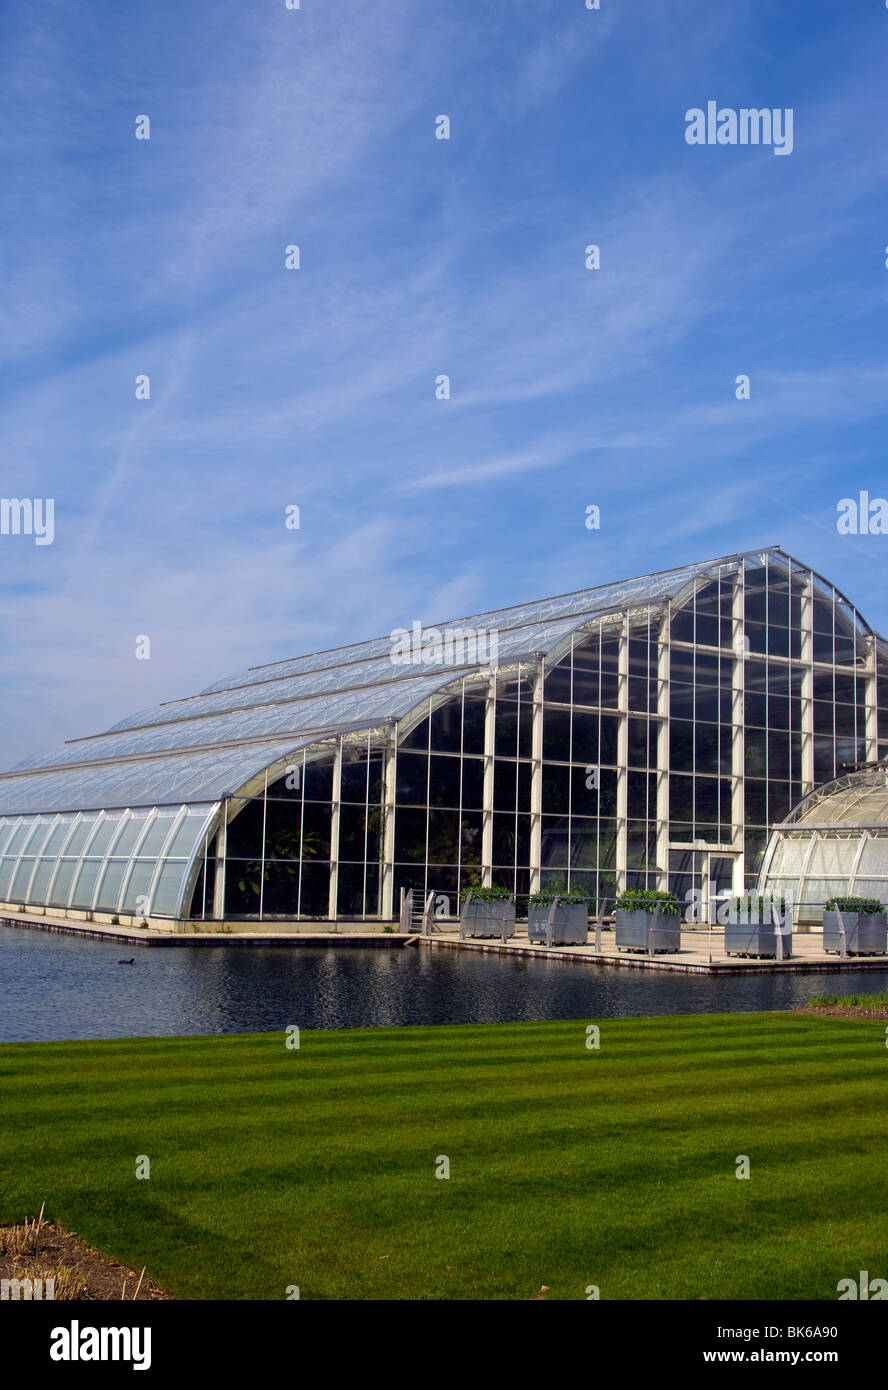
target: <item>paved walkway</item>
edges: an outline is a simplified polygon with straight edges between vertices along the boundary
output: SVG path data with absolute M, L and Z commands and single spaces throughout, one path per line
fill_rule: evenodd
M 681 934 L 681 952 L 677 954 L 658 954 L 653 958 L 635 952 L 617 951 L 612 930 L 603 930 L 601 952 L 595 950 L 593 929 L 587 945 L 551 947 L 531 943 L 519 926 L 514 937 L 504 944 L 497 939 L 460 941 L 458 929 L 443 929 L 422 941 L 436 947 L 489 951 L 566 960 L 584 964 L 602 963 L 623 968 L 638 968 L 685 973 L 752 973 L 780 971 L 813 972 L 844 970 L 867 970 L 888 971 L 888 956 L 842 958 L 823 952 L 821 932 L 794 933 L 792 940 L 792 957 L 784 962 L 743 958 L 725 955 L 723 930 L 683 930 Z
M 118 942 L 126 945 L 211 948 L 222 945 L 243 947 L 332 945 L 401 948 L 407 946 L 489 952 L 558 960 L 580 964 L 603 964 L 620 967 L 686 973 L 752 973 L 781 971 L 816 972 L 847 970 L 888 971 L 888 956 L 841 958 L 823 951 L 820 932 L 793 934 L 791 959 L 784 962 L 727 957 L 722 930 L 682 930 L 680 953 L 651 956 L 615 949 L 613 930 L 603 930 L 601 952 L 595 950 L 593 928 L 587 945 L 551 947 L 530 942 L 522 926 L 506 944 L 497 939 L 460 939 L 458 926 L 447 924 L 426 938 L 383 931 L 380 924 L 342 924 L 339 928 L 222 932 L 203 931 L 184 933 L 162 928 L 137 928 L 38 915 L 0 913 L 0 924 Z
M 385 934 L 379 923 L 353 924 L 343 927 L 320 924 L 313 931 L 309 923 L 291 930 L 214 931 L 176 932 L 171 924 L 169 928 L 139 928 L 33 914 L 17 914 L 0 911 L 0 925 L 47 931 L 61 934 L 150 947 L 286 946 L 315 945 L 360 945 L 374 947 L 403 947 L 417 940 L 394 932 Z

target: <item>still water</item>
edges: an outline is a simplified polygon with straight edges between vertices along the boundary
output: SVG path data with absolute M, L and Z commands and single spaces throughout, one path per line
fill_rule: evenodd
M 679 975 L 449 950 L 303 947 L 295 948 L 182 947 L 149 949 L 0 926 L 0 1041 L 51 1040 L 265 1031 L 296 1024 L 304 1029 L 335 1029 L 365 1026 L 641 1016 L 681 1013 L 788 1009 L 818 993 L 888 990 L 888 971 L 719 977 Z M 135 955 L 134 965 L 120 965 L 119 959 Z

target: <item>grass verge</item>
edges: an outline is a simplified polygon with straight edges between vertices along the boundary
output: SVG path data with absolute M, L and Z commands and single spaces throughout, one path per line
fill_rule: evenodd
M 284 1033 L 0 1046 L 0 1225 L 20 1222 L 46 1204 L 46 1216 L 127 1267 L 148 1269 L 161 1286 L 179 1298 L 282 1299 L 297 1285 L 303 1299 L 532 1299 L 545 1284 L 549 1298 L 584 1299 L 595 1284 L 602 1299 L 835 1299 L 837 1281 L 863 1270 L 888 1277 L 888 1213 L 884 1201 L 888 1074 L 884 1027 L 865 1021 L 770 1013 L 604 1021 L 598 1050 L 587 1048 L 586 1021 L 304 1032 L 298 1051 L 286 1048 Z M 741 1155 L 749 1158 L 750 1178 L 736 1177 Z

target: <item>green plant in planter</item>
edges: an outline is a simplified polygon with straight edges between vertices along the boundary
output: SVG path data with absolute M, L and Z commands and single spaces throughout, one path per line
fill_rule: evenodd
M 551 890 L 544 890 L 530 896 L 528 900 L 530 906 L 550 906 L 557 896 L 559 904 L 589 903 L 590 899 L 588 894 L 567 891 L 559 892 Z
M 785 897 L 772 897 L 748 893 L 729 900 L 736 909 L 755 910 L 759 912 L 770 910 L 771 906 L 782 912 L 786 907 Z
M 119 925 L 120 923 L 119 915 L 115 914 L 111 917 L 111 925 Z
M 838 909 L 843 912 L 855 913 L 861 915 L 872 915 L 884 913 L 885 907 L 879 900 L 867 898 L 848 896 L 838 896 L 828 900 L 825 905 L 826 911 Z
M 652 889 L 629 889 L 618 897 L 616 903 L 616 908 L 631 911 L 642 910 L 653 913 L 659 908 L 661 915 L 673 915 L 679 912 L 679 900 L 675 894 L 664 890 Z
M 461 889 L 459 897 L 461 902 L 466 902 L 470 891 L 474 902 L 480 902 L 487 903 L 503 901 L 508 901 L 512 895 L 509 889 L 494 886 L 492 887 L 466 887 Z

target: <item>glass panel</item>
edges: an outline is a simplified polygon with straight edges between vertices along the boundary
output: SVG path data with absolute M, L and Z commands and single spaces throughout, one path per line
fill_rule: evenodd
M 543 867 L 554 868 L 559 867 L 568 868 L 570 852 L 569 821 L 567 817 L 542 816 L 542 837 L 541 862 Z
M 888 837 L 869 838 L 864 845 L 858 870 L 858 878 L 863 876 L 880 877 L 888 877 Z M 859 889 L 859 884 L 855 890 Z
M 44 848 L 43 852 L 47 857 L 57 855 L 62 849 L 64 841 L 70 832 L 74 817 L 69 815 L 61 818 L 53 828 Z
M 466 865 L 476 865 L 481 863 L 481 856 L 483 821 L 482 815 L 478 813 L 463 813 L 461 817 L 461 864 Z
M 8 886 L 16 864 L 16 859 L 8 857 L 0 861 L 0 900 L 5 901 L 9 901 Z
M 776 846 L 773 873 L 781 875 L 785 878 L 796 879 L 800 877 L 809 844 L 808 839 L 790 838 L 785 838 Z
M 850 872 L 859 844 L 858 839 L 846 840 L 828 838 L 817 841 L 813 846 L 808 866 L 808 876 L 840 876 L 844 880 L 845 888 L 850 880 Z
M 25 903 L 27 899 L 27 891 L 31 875 L 36 861 L 31 856 L 20 860 L 9 891 L 10 901 L 17 903 Z
M 566 814 L 570 807 L 570 790 L 571 772 L 568 767 L 548 766 L 544 764 L 542 771 L 542 810 L 546 813 L 557 813 Z
M 433 711 L 431 718 L 431 747 L 434 751 L 459 753 L 461 744 L 462 704 L 461 697 L 450 700 Z
M 197 842 L 202 836 L 207 817 L 211 808 L 207 806 L 188 812 L 176 831 L 171 842 L 166 851 L 166 856 L 170 858 L 183 857 L 189 857 Z
M 141 844 L 138 851 L 140 857 L 155 857 L 159 855 L 170 833 L 176 815 L 167 813 L 159 813 L 151 823 Z
M 38 817 L 33 835 L 29 839 L 26 846 L 27 854 L 37 856 L 43 853 L 46 842 L 51 832 L 55 817 Z
M 427 818 L 426 809 L 418 809 L 397 807 L 395 819 L 395 861 L 401 863 L 415 863 L 425 860 Z
M 592 765 L 597 764 L 599 756 L 599 727 L 597 714 L 578 711 L 573 714 L 572 723 L 572 747 L 571 754 L 573 762 L 587 762 Z
M 888 902 L 888 879 L 882 878 L 858 878 L 855 880 L 854 891 L 855 896 L 873 897 L 884 903 Z
M 138 839 L 142 835 L 149 812 L 138 812 L 132 814 L 124 826 L 117 841 L 114 846 L 114 857 L 130 857 Z
M 175 916 L 178 898 L 186 870 L 186 861 L 166 861 L 162 867 L 155 889 L 152 904 L 152 914 Z
M 120 890 L 125 872 L 128 866 L 128 861 L 124 859 L 113 859 L 107 861 L 96 898 L 96 907 L 111 912 L 117 911 Z
M 71 906 L 88 910 L 91 906 L 97 878 L 102 861 L 98 859 L 86 859 L 81 862 L 81 867 L 74 888 Z
M 363 807 L 355 805 L 343 805 L 340 810 L 339 839 L 339 862 L 363 862 L 365 855 L 366 833 L 366 817 Z
M 570 758 L 571 742 L 571 716 L 569 711 L 545 707 L 543 727 L 543 758 L 546 760 L 568 762 Z
M 147 902 L 136 902 L 141 897 L 146 899 L 155 865 L 155 861 L 136 860 L 125 891 L 121 908 L 131 912 L 145 912 Z
M 89 848 L 90 857 L 102 857 L 108 848 L 112 838 L 119 826 L 121 819 L 121 814 L 105 815 L 96 831 Z
M 94 827 L 98 817 L 98 813 L 88 813 L 83 815 L 75 827 L 70 840 L 66 848 L 66 855 L 75 856 L 79 855 Z
M 326 759 L 307 763 L 303 773 L 304 789 L 304 800 L 309 801 L 329 801 L 332 795 L 332 760 Z
M 12 838 L 17 822 L 15 819 L 4 820 L 0 819 L 0 857 L 4 853 L 7 842 Z
M 59 868 L 56 874 L 48 901 L 50 906 L 67 906 L 74 873 L 77 866 L 78 860 L 66 858 L 60 861 Z
M 33 831 L 33 821 L 29 818 L 22 818 L 18 822 L 7 847 L 6 853 L 11 856 L 16 855 L 22 850 L 25 841 Z
M 428 840 L 428 862 L 439 864 L 455 864 L 459 857 L 460 833 L 460 819 L 458 811 L 433 809 L 429 813 Z
M 429 801 L 431 805 L 459 808 L 460 801 L 461 760 L 457 757 L 432 755 L 429 760 L 430 770 Z M 438 862 L 451 862 L 446 860 Z
M 581 868 L 593 868 L 597 865 L 598 845 L 598 838 L 597 829 L 594 822 L 586 822 L 574 820 L 571 824 L 570 845 L 570 861 L 572 867 Z
M 403 749 L 427 750 L 429 745 L 429 720 L 427 718 L 422 720 L 408 733 L 403 738 L 400 745 Z
M 400 751 L 398 755 L 397 764 L 397 779 L 396 800 L 398 805 L 413 805 L 422 806 L 426 804 L 428 791 L 428 756 L 420 753 Z
M 483 760 L 473 757 L 463 758 L 462 775 L 462 807 L 475 810 L 482 808 L 483 794 Z
M 50 877 L 56 862 L 54 858 L 42 858 L 39 862 L 30 893 L 30 902 L 37 904 L 44 904 Z

